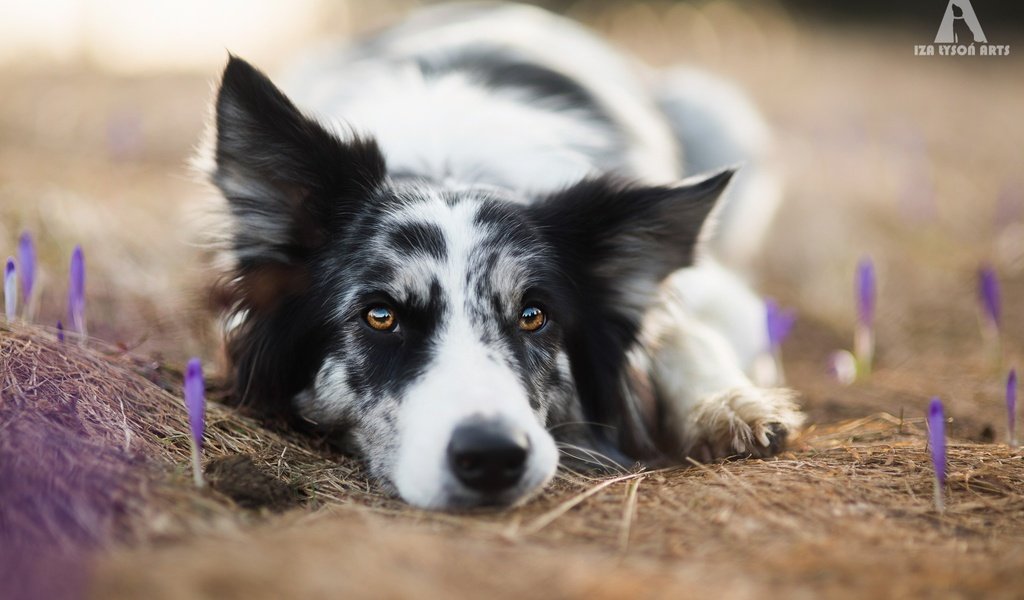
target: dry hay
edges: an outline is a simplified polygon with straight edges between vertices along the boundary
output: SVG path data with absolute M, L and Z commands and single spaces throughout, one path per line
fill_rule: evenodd
M 215 402 L 209 405 L 205 458 L 214 490 L 195 490 L 188 475 L 189 446 L 185 410 L 178 394 L 180 372 L 110 348 L 98 350 L 56 341 L 51 331 L 9 326 L 0 332 L 0 528 L 9 555 L 8 574 L 31 561 L 40 570 L 69 562 L 69 581 L 84 581 L 87 573 L 76 550 L 115 549 L 113 557 L 102 562 L 96 582 L 104 597 L 135 597 L 159 588 L 164 597 L 275 595 L 294 590 L 413 595 L 421 589 L 440 595 L 472 595 L 488 589 L 505 597 L 542 589 L 558 596 L 619 595 L 626 590 L 649 596 L 684 589 L 737 597 L 752 595 L 766 584 L 804 592 L 920 593 L 937 588 L 989 594 L 1024 582 L 1024 560 L 1014 550 L 1024 537 L 1024 454 L 1005 445 L 954 443 L 949 449 L 948 510 L 938 515 L 932 505 L 932 474 L 920 419 L 901 419 L 885 414 L 808 429 L 783 457 L 597 476 L 564 472 L 540 498 L 517 510 L 456 515 L 418 511 L 378 492 L 358 465 L 321 442 L 267 427 Z M 742 575 L 721 566 L 727 564 L 751 565 Z M 900 576 L 924 570 L 926 577 Z

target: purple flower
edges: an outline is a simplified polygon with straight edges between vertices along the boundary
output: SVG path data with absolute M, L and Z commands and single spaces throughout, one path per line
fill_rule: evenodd
M 874 266 L 872 261 L 869 257 L 865 257 L 858 263 L 856 282 L 858 322 L 864 327 L 870 329 L 873 325 L 875 313 L 876 291 L 876 282 Z
M 938 397 L 933 397 L 930 402 L 928 415 L 929 437 L 931 456 L 935 469 L 935 474 L 940 484 L 944 484 L 946 480 L 946 452 L 945 429 L 945 418 L 942 404 Z
M 187 362 L 184 381 L 184 390 L 185 402 L 188 413 L 192 439 L 191 454 L 194 482 L 197 487 L 203 487 L 204 483 L 200 458 L 203 442 L 205 411 L 205 388 L 201 362 L 199 358 L 192 358 Z
M 185 401 L 189 416 L 191 433 L 197 447 L 201 450 L 204 430 L 205 396 L 204 380 L 201 362 L 199 358 L 192 358 L 187 364 L 185 375 L 184 391 Z
M 35 244 L 31 235 L 27 230 L 20 235 L 18 249 L 18 259 L 21 266 L 20 275 L 21 292 L 23 301 L 27 306 L 31 298 L 34 286 L 37 265 Z
M 17 299 L 17 276 L 14 258 L 8 258 L 5 269 L 4 283 L 5 314 L 8 321 L 13 321 L 16 315 Z
M 984 316 L 993 327 L 998 330 L 1001 319 L 1001 312 L 999 284 L 995 271 L 992 267 L 986 265 L 979 269 L 979 299 L 982 305 Z
M 875 316 L 876 292 L 876 281 L 874 265 L 870 257 L 865 257 L 858 263 L 855 281 L 856 300 L 858 321 L 854 337 L 854 354 L 856 358 L 858 375 L 869 375 L 872 371 L 875 349 L 875 338 L 873 328 Z
M 62 322 L 58 319 L 56 326 L 57 338 L 58 342 L 63 343 L 65 339 L 63 326 Z
M 778 350 L 789 335 L 796 319 L 796 315 L 794 310 L 787 310 L 781 309 L 777 303 L 771 299 L 765 299 L 766 316 L 768 337 L 770 347 L 773 351 Z
M 939 511 L 943 510 L 942 490 L 946 480 L 946 454 L 945 419 L 942 405 L 938 397 L 933 397 L 930 403 L 927 420 L 928 424 L 931 455 L 935 473 L 935 499 L 936 507 Z
M 86 334 L 85 311 L 85 267 L 83 251 L 80 246 L 76 246 L 73 251 L 70 264 L 69 292 L 68 307 L 72 327 L 84 338 Z
M 1016 446 L 1016 441 L 1015 429 L 1016 423 L 1016 410 L 1017 388 L 1017 374 L 1015 369 L 1011 369 L 1007 378 L 1006 391 L 1006 400 L 1008 423 L 1008 441 L 1011 446 Z

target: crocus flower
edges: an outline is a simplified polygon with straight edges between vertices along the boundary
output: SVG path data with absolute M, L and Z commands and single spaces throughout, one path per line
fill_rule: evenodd
M 872 261 L 869 257 L 865 257 L 859 263 L 857 269 L 857 298 L 858 320 L 861 325 L 868 328 L 873 327 L 875 311 L 876 289 L 876 282 L 874 266 Z
M 185 403 L 188 412 L 192 444 L 192 461 L 194 482 L 197 487 L 203 487 L 204 483 L 202 473 L 200 459 L 204 431 L 205 409 L 205 388 L 201 362 L 199 358 L 193 358 L 188 361 L 185 373 L 184 388 Z
M 14 258 L 8 258 L 5 269 L 4 282 L 5 316 L 8 321 L 13 321 L 16 315 L 17 303 L 17 290 L 18 284 Z
M 63 343 L 65 338 L 64 334 L 64 330 L 62 322 L 58 319 L 56 326 L 57 338 L 58 342 Z
M 20 280 L 22 299 L 27 311 L 32 299 L 36 275 L 37 264 L 35 244 L 31 235 L 27 230 L 20 235 L 18 249 L 18 259 L 20 266 Z
M 1017 442 L 1015 433 L 1016 421 L 1017 378 L 1017 374 L 1015 369 L 1011 369 L 1007 378 L 1006 391 L 1006 400 L 1008 424 L 1008 442 L 1011 447 L 1016 446 Z
M 978 295 L 981 317 L 981 325 L 983 336 L 988 346 L 989 352 L 996 362 L 1000 362 L 1001 357 L 1000 344 L 1001 307 L 999 283 L 995 270 L 991 266 L 985 265 L 978 270 Z
M 945 419 L 941 401 L 936 396 L 930 402 L 927 420 L 929 432 L 929 442 L 935 474 L 935 483 L 934 488 L 936 509 L 940 512 L 944 511 L 943 489 L 946 479 L 946 454 Z
M 773 299 L 766 299 L 765 303 L 767 331 L 770 353 L 775 364 L 776 378 L 776 384 L 781 385 L 785 384 L 785 379 L 781 351 L 781 345 L 788 336 L 796 320 L 795 310 L 782 310 Z
M 873 361 L 874 349 L 874 333 L 873 329 L 875 314 L 876 292 L 876 282 L 874 266 L 870 258 L 866 257 L 858 263 L 855 287 L 856 287 L 858 322 L 855 334 L 854 349 L 859 368 L 865 373 L 870 373 Z
M 770 298 L 765 301 L 768 335 L 770 347 L 774 349 L 780 347 L 790 333 L 796 319 L 795 311 L 781 309 L 777 303 Z
M 81 246 L 76 246 L 73 251 L 70 264 L 69 290 L 68 309 L 72 327 L 78 332 L 83 343 L 87 335 L 85 313 L 85 268 L 84 257 Z
M 999 287 L 999 283 L 994 269 L 990 266 L 983 266 L 979 271 L 979 295 L 985 319 L 998 329 L 1001 319 L 1001 308 Z

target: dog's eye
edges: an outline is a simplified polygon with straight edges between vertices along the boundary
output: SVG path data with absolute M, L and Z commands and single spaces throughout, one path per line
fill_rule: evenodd
M 380 305 L 369 308 L 364 314 L 364 319 L 367 324 L 376 331 L 389 332 L 394 330 L 397 324 L 397 320 L 392 310 L 385 306 Z
M 542 328 L 546 322 L 546 316 L 540 308 L 533 306 L 528 306 L 520 313 L 518 324 L 521 329 L 528 332 L 535 332 Z

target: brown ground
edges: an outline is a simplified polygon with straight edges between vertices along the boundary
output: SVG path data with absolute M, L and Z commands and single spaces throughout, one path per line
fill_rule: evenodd
M 49 332 L 20 328 L 0 333 L 0 457 L 47 443 L 54 454 L 27 452 L 0 468 L 1 474 L 38 472 L 51 459 L 67 468 L 61 485 L 25 477 L 27 494 L 83 505 L 57 521 L 25 527 L 45 502 L 8 503 L 0 512 L 0 525 L 31 543 L 54 536 L 66 543 L 44 563 L 89 583 L 95 597 L 469 596 L 806 597 L 1021 597 L 1024 581 L 1024 454 L 1003 444 L 1002 379 L 1019 360 L 1024 332 L 1024 186 L 1020 173 L 1024 137 L 1022 61 L 1014 57 L 966 62 L 912 57 L 915 36 L 799 25 L 778 13 L 749 14 L 719 2 L 700 14 L 643 6 L 582 16 L 655 64 L 690 59 L 735 77 L 750 89 L 776 127 L 780 160 L 790 176 L 788 201 L 760 264 L 764 290 L 800 310 L 800 320 L 785 350 L 790 383 L 802 393 L 812 426 L 779 460 L 750 461 L 592 479 L 566 473 L 542 498 L 514 511 L 455 516 L 414 511 L 370 488 L 359 467 L 311 441 L 261 427 L 219 407 L 212 408 L 207 460 L 220 464 L 214 490 L 198 494 L 189 487 L 187 436 L 173 366 L 192 353 L 215 353 L 189 309 L 195 272 L 183 215 L 201 196 L 182 166 L 205 115 L 209 77 L 177 74 L 123 79 L 85 68 L 0 72 L 0 236 L 12 250 L 21 227 L 37 231 L 48 276 L 40 322 L 49 325 L 61 315 L 67 255 L 81 242 L 88 258 L 91 331 L 109 343 L 86 351 L 53 343 Z M 880 275 L 878 366 L 872 379 L 841 388 L 825 372 L 826 355 L 851 343 L 853 265 L 865 253 L 874 256 Z M 948 512 L 934 513 L 921 416 L 931 395 L 941 395 L 952 418 Z M 998 267 L 1004 292 L 1004 358 L 998 368 L 984 350 L 975 314 L 975 268 L 984 260 Z M 56 424 L 48 442 L 26 437 L 29 414 Z M 84 564 L 71 546 L 105 547 Z M 269 504 L 276 510 L 238 508 L 227 496 L 243 504 Z M 249 497 L 272 485 L 273 498 Z

